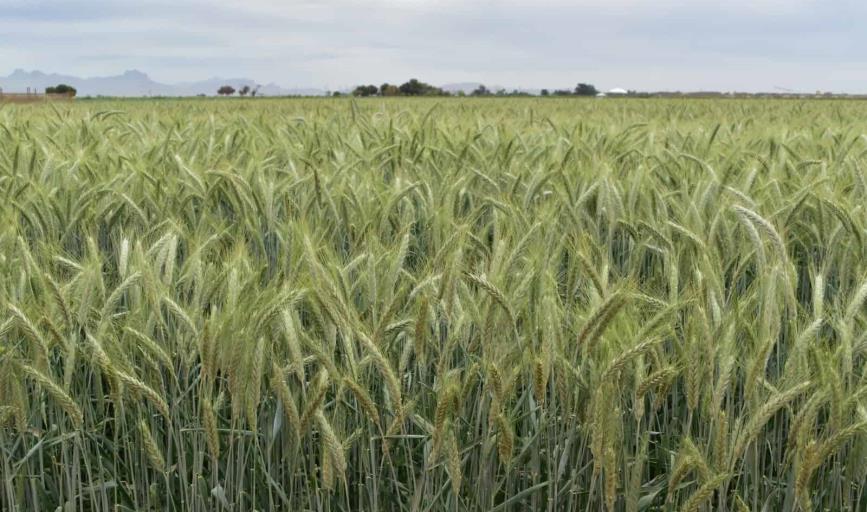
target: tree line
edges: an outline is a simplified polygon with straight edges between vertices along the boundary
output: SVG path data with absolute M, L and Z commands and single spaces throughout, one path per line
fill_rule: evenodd
M 236 89 L 230 85 L 223 85 L 217 91 L 218 95 L 223 96 L 233 96 L 237 91 L 239 95 L 243 97 L 249 95 L 254 98 L 258 93 L 260 87 L 258 84 L 255 88 L 251 88 L 248 84 L 241 87 L 236 91 Z
M 69 85 L 65 84 L 60 84 L 56 86 L 50 86 L 45 89 L 45 94 L 65 94 L 73 97 L 77 94 L 77 90 L 73 87 Z
M 373 85 L 358 85 L 351 92 L 352 96 L 361 97 L 382 96 L 380 97 L 397 96 L 467 96 L 466 92 L 460 91 L 455 94 L 440 88 L 413 78 L 400 85 L 385 83 L 379 86 Z M 599 92 L 593 84 L 580 83 L 573 89 L 557 89 L 552 92 L 547 89 L 541 89 L 540 96 L 596 96 Z M 495 91 L 489 89 L 484 85 L 479 85 L 476 89 L 470 92 L 468 96 L 532 96 L 528 92 L 515 89 L 511 91 L 503 89 Z M 237 91 L 240 96 L 256 96 L 259 88 L 258 86 L 254 89 L 246 85 L 237 90 L 229 85 L 222 85 L 217 92 L 220 96 L 233 96 Z M 335 91 L 332 96 L 340 96 L 344 93 Z
M 557 89 L 552 92 L 548 89 L 541 89 L 540 96 L 596 96 L 599 92 L 593 84 L 579 83 L 574 90 L 564 89 Z M 473 91 L 470 96 L 531 96 L 526 92 L 515 90 L 508 92 L 504 88 L 495 92 L 490 90 L 483 85 L 481 85 Z
M 449 92 L 440 88 L 413 78 L 399 85 L 384 83 L 378 87 L 374 85 L 359 85 L 353 90 L 352 95 L 364 97 L 371 96 L 448 96 Z
M 412 79 L 399 86 L 385 83 L 378 87 L 374 85 L 359 85 L 352 91 L 352 95 L 360 97 L 377 96 L 451 96 L 450 92 L 415 79 Z M 471 92 L 469 96 L 532 96 L 528 92 L 515 89 L 511 91 L 500 89 L 496 91 L 491 90 L 481 83 L 476 89 Z M 583 96 L 596 96 L 599 92 L 593 84 L 579 83 L 574 90 L 554 90 L 553 95 L 558 96 L 568 96 L 572 95 Z M 552 95 L 548 89 L 541 89 L 540 95 L 545 96 Z M 462 90 L 454 95 L 461 96 L 467 95 Z M 334 93 L 335 96 L 341 93 Z

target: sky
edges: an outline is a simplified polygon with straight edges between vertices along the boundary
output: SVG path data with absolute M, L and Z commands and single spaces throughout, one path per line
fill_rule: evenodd
M 190 0 L 84 1 L 0 0 L 0 76 L 19 68 L 87 77 L 119 74 L 128 69 L 142 70 L 159 82 L 174 83 L 215 77 L 241 77 L 293 87 L 341 88 L 363 83 L 401 82 L 413 77 L 439 85 L 457 82 L 475 82 L 525 88 L 573 88 L 577 82 L 591 83 L 602 89 L 618 87 L 639 90 L 805 91 L 867 92 L 867 30 L 862 29 L 867 15 L 867 2 L 851 0 L 646 0 L 377 0 L 355 1 Z

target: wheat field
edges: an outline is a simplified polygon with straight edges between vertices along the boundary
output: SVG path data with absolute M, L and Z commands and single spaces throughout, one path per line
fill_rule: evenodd
M 507 510 L 627 511 L 864 510 L 867 505 L 867 258 L 867 103 L 836 101 L 527 99 L 313 99 L 82 101 L 72 103 L 0 107 L 0 509 L 4 511 Z

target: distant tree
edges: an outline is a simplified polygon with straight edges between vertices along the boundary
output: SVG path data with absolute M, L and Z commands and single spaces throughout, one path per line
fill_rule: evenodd
M 335 97 L 339 97 L 343 95 L 342 94 L 340 91 L 333 91 L 331 95 L 331 96 Z
M 260 88 L 261 88 L 261 85 L 256 85 L 250 93 L 251 97 L 253 97 L 257 96 L 258 93 Z
M 560 89 L 558 89 L 553 92 L 553 95 L 558 96 L 568 96 L 573 94 L 573 91 Z
M 580 83 L 575 87 L 575 94 L 581 96 L 595 96 L 598 94 L 598 90 L 592 84 Z
M 400 93 L 404 95 L 410 96 L 419 95 L 423 94 L 424 90 L 424 84 L 416 79 L 414 78 L 410 80 L 399 86 Z
M 69 85 L 65 84 L 60 84 L 53 87 L 48 87 L 44 90 L 46 94 L 66 94 L 74 97 L 77 93 L 77 90 L 73 87 Z
M 548 89 L 542 89 L 541 92 L 541 96 L 549 96 L 549 94 L 550 94 Z
M 379 88 L 374 85 L 359 85 L 354 89 L 352 94 L 355 96 L 359 96 L 363 97 L 374 96 L 379 92 Z
M 476 89 L 472 91 L 471 95 L 474 96 L 487 96 L 491 95 L 491 91 L 484 85 L 480 84 Z
M 400 95 L 400 91 L 397 86 L 385 83 L 380 86 L 379 91 L 380 96 L 396 96 Z
M 445 96 L 449 94 L 441 89 L 413 78 L 401 85 L 399 88 L 400 94 L 408 96 L 432 95 Z
M 245 96 L 249 94 L 251 92 L 251 88 L 249 85 L 245 85 L 241 87 L 239 91 L 238 91 L 241 96 Z
M 223 85 L 218 89 L 217 93 L 222 96 L 229 96 L 233 95 L 236 91 L 235 88 L 229 85 Z

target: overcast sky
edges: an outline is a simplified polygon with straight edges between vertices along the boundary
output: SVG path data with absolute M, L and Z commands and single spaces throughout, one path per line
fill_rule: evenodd
M 812 92 L 816 90 L 867 92 L 867 2 L 852 0 L 662 0 L 652 1 L 626 0 L 382 0 L 350 1 L 192 0 L 82 1 L 0 0 L 0 74 L 6 75 L 19 68 L 86 76 L 118 74 L 136 68 L 163 82 L 191 81 L 215 76 L 241 77 L 288 86 L 343 87 L 360 83 L 398 82 L 413 77 L 437 84 L 476 81 L 511 87 L 572 87 L 581 80 L 605 89 L 619 87 L 641 90 L 773 90 L 778 87 Z

